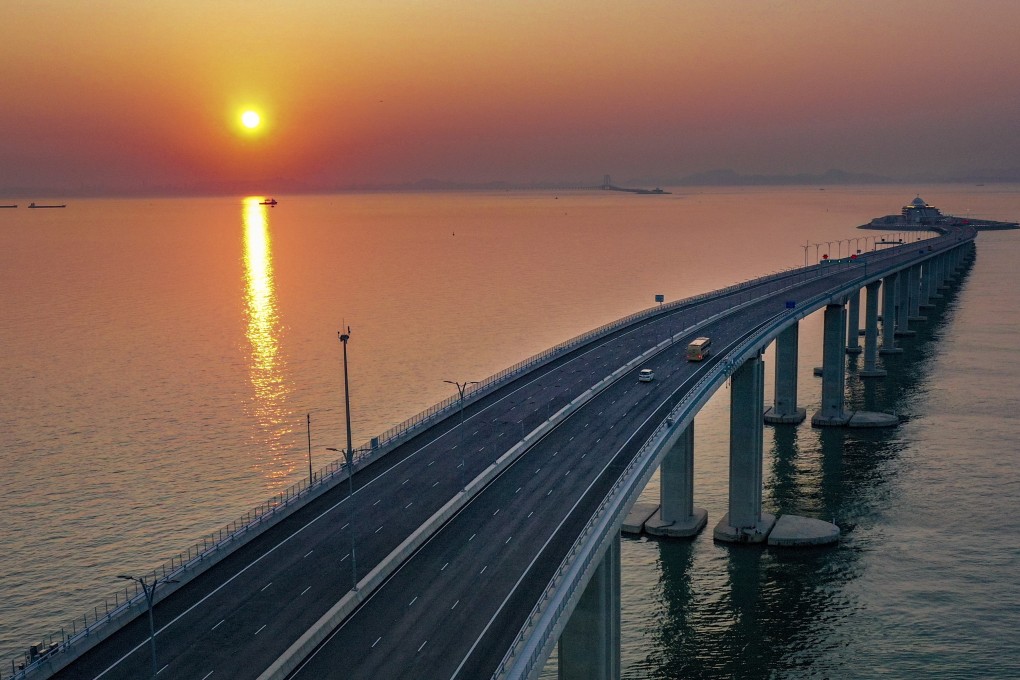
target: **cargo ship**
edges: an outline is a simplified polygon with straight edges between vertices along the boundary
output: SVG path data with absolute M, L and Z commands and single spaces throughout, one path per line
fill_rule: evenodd
M 874 218 L 867 224 L 857 227 L 861 229 L 899 230 L 926 230 L 956 227 L 972 227 L 978 230 L 1003 230 L 1020 228 L 1020 223 L 999 221 L 967 217 L 961 217 L 945 214 L 918 196 L 902 208 L 900 214 Z

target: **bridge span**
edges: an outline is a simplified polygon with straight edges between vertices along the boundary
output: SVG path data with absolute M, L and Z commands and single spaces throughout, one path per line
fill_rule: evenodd
M 639 519 L 637 529 L 682 536 L 697 533 L 708 520 L 692 501 L 692 419 L 718 388 L 730 379 L 732 397 L 729 511 L 713 529 L 717 541 L 811 543 L 838 539 L 838 527 L 818 520 L 774 518 L 761 510 L 764 391 L 762 352 L 777 340 L 776 396 L 768 417 L 772 422 L 796 422 L 807 416 L 797 405 L 796 364 L 797 323 L 815 310 L 826 309 L 821 409 L 811 419 L 815 427 L 895 425 L 881 415 L 849 413 L 844 404 L 845 353 L 864 350 L 864 375 L 879 378 L 878 353 L 902 351 L 894 343 L 973 254 L 974 230 L 953 230 L 935 238 L 783 272 L 643 312 L 573 340 L 467 392 L 463 402 L 447 402 L 395 436 L 376 440 L 357 456 L 349 480 L 343 468 L 281 503 L 257 524 L 160 573 L 154 613 L 156 668 L 160 678 L 427 678 L 536 677 L 556 643 L 560 644 L 561 678 L 610 678 L 619 676 L 619 534 L 638 495 L 661 464 L 662 506 Z M 56 643 L 12 673 L 17 678 L 141 678 L 153 675 L 146 599 L 137 596 Z M 704 362 L 686 362 L 686 343 L 701 335 L 712 337 L 714 350 Z M 863 349 L 858 344 L 860 291 L 867 290 Z M 643 367 L 654 367 L 656 380 L 638 383 L 636 374 Z

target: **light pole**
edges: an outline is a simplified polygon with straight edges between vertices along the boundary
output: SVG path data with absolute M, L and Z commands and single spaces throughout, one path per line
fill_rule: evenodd
M 808 262 L 808 249 L 811 245 L 809 241 L 808 241 L 804 244 L 806 245 L 801 246 L 804 250 L 804 266 L 807 266 Z
M 347 326 L 346 333 L 338 331 L 338 337 L 343 346 L 344 395 L 345 399 L 346 434 L 347 447 L 344 452 L 348 470 L 348 478 L 350 514 L 352 575 L 352 590 L 357 591 L 357 578 L 355 544 L 355 516 L 353 494 L 353 452 L 350 407 L 347 347 L 351 334 L 351 328 Z
M 466 458 L 464 442 L 464 405 L 465 391 L 469 385 L 475 385 L 480 384 L 476 381 L 467 381 L 462 383 L 457 381 L 445 380 L 443 382 L 454 385 L 457 388 L 459 397 L 460 422 L 459 429 L 460 430 L 459 443 L 462 453 L 461 474 L 461 482 L 462 490 L 466 490 Z
M 154 680 L 158 674 L 156 651 L 154 638 L 155 636 L 153 610 L 154 598 L 155 591 L 158 585 L 162 583 L 177 583 L 177 580 L 162 578 L 154 578 L 151 584 L 147 583 L 144 577 L 136 577 L 128 575 L 118 575 L 117 578 L 134 581 L 141 585 L 147 604 L 150 633 L 150 644 L 152 667 L 152 676 Z

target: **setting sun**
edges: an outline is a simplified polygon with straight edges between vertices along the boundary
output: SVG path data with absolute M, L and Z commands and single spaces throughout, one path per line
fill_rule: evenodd
M 249 129 L 253 129 L 259 126 L 261 119 L 260 115 L 257 112 L 249 110 L 244 112 L 241 117 L 242 124 Z

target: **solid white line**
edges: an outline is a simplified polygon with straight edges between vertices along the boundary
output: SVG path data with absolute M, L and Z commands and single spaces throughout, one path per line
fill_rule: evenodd
M 224 619 L 211 628 L 211 630 L 215 630 L 217 628 L 226 621 Z
M 377 638 L 377 639 L 371 646 L 371 648 L 374 648 L 381 640 L 381 636 Z
M 169 664 L 168 664 L 166 665 L 165 665 L 157 671 L 157 675 L 167 669 Z
M 417 652 L 419 652 L 420 654 L 421 651 L 426 645 L 428 641 L 427 639 L 426 641 L 422 643 L 422 645 L 418 648 Z
M 434 460 L 429 463 L 428 463 L 427 467 L 429 467 L 433 465 L 436 461 Z
M 200 680 L 207 680 L 212 674 L 213 676 L 214 671 L 210 671 L 207 675 L 203 676 L 204 677 Z
M 469 543 L 476 535 L 477 534 L 472 534 L 472 536 L 468 539 Z
M 383 527 L 385 525 L 380 525 L 375 531 L 374 533 L 379 533 Z
M 272 585 L 272 582 L 269 582 L 267 585 L 262 588 L 260 592 L 262 592 Z
M 451 610 L 455 609 L 456 607 L 459 603 L 459 599 L 451 606 Z
M 414 604 L 414 603 L 418 598 L 418 596 L 416 596 L 409 602 L 408 607 L 409 607 Z
M 304 555 L 305 559 L 306 558 L 314 552 L 314 548 Z
M 339 561 L 342 562 L 347 559 L 350 555 L 350 553 L 348 553 Z
M 310 591 L 311 586 L 309 586 L 305 588 L 300 594 L 301 595 L 305 594 L 309 589 Z
M 404 505 L 404 509 L 407 509 L 413 505 L 413 501 L 411 502 L 409 502 L 405 507 Z
M 440 571 L 444 571 L 445 569 L 449 564 L 449 562 L 448 562 L 444 564 Z
M 508 537 L 505 542 L 505 545 L 509 543 L 512 538 L 512 536 L 510 537 Z
M 479 573 L 480 574 L 484 573 L 484 572 L 487 568 L 487 564 L 486 566 L 485 564 Z
M 265 628 L 267 624 L 263 624 L 255 633 L 254 635 L 256 636 Z

